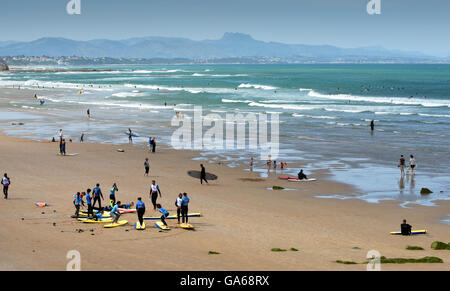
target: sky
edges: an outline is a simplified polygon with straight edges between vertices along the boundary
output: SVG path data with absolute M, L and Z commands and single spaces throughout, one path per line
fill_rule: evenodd
M 381 0 L 381 15 L 371 15 L 367 14 L 366 5 L 371 0 L 81 0 L 81 15 L 69 15 L 66 11 L 66 6 L 69 0 L 0 0 L 0 41 L 29 41 L 44 37 L 63 37 L 78 40 L 87 40 L 99 38 L 110 39 L 123 39 L 132 37 L 153 36 L 182 37 L 198 40 L 219 38 L 226 32 L 237 32 L 246 33 L 258 40 L 300 44 L 327 44 L 342 47 L 354 47 L 381 46 L 386 48 L 422 52 L 430 55 L 450 56 L 450 0 Z

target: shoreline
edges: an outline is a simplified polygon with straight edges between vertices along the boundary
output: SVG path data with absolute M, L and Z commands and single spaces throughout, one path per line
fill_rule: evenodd
M 337 260 L 364 261 L 366 252 L 374 248 L 387 257 L 409 257 L 438 256 L 444 260 L 443 264 L 382 265 L 382 270 L 449 270 L 450 258 L 447 251 L 430 251 L 429 246 L 433 240 L 449 241 L 448 226 L 436 221 L 445 215 L 450 203 L 444 200 L 439 207 L 416 207 L 412 210 L 401 208 L 391 201 L 371 204 L 353 199 L 341 201 L 314 198 L 314 194 L 335 194 L 353 190 L 346 185 L 325 180 L 318 183 L 291 183 L 271 177 L 259 182 L 244 182 L 240 178 L 259 178 L 259 174 L 209 163 L 205 164 L 208 171 L 218 175 L 220 179 L 207 186 L 200 186 L 197 180 L 186 176 L 186 170 L 198 168 L 199 161 L 192 160 L 198 153 L 164 148 L 152 154 L 138 146 L 120 145 L 126 152 L 116 153 L 117 145 L 86 143 L 70 143 L 67 150 L 80 154 L 74 157 L 61 157 L 56 155 L 57 143 L 32 141 L 22 138 L 8 137 L 1 134 L 0 139 L 0 155 L 12 180 L 9 201 L 0 201 L 1 223 L 6 226 L 0 231 L 3 238 L 0 243 L 0 269 L 13 270 L 63 270 L 67 261 L 65 254 L 68 250 L 77 249 L 82 255 L 82 270 L 365 270 L 365 265 L 343 265 L 333 262 Z M 156 179 L 163 193 L 161 202 L 173 214 L 173 201 L 179 192 L 188 192 L 192 200 L 190 211 L 203 213 L 203 217 L 189 220 L 198 228 L 192 232 L 175 228 L 172 221 L 168 223 L 173 229 L 166 233 L 160 233 L 153 226 L 140 233 L 131 226 L 136 219 L 135 214 L 127 214 L 123 218 L 129 220 L 129 225 L 108 230 L 96 225 L 81 224 L 70 217 L 74 210 L 71 201 L 74 193 L 100 182 L 104 193 L 113 182 L 117 182 L 120 190 L 117 194 L 120 200 L 128 202 L 141 195 L 147 206 L 146 216 L 156 214 L 149 208 L 148 189 L 152 177 Z M 409 237 L 390 236 L 389 231 L 397 230 L 404 216 L 416 228 L 428 228 L 429 234 Z M 147 155 L 150 159 L 150 178 L 143 177 L 143 160 Z M 296 191 L 270 191 L 265 189 L 274 185 L 296 188 Z M 299 252 L 274 253 L 269 249 L 276 248 L 298 248 Z M 406 245 L 421 245 L 426 251 L 414 252 L 405 250 Z M 38 201 L 48 202 L 50 207 L 40 208 L 33 204 Z M 209 250 L 221 252 L 218 256 L 208 255 Z M 81 234 L 76 229 L 84 229 Z

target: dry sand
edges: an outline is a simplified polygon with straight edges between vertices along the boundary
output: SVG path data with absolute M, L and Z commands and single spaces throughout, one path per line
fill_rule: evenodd
M 316 182 L 294 183 L 278 180 L 274 175 L 262 181 L 244 181 L 240 178 L 257 178 L 258 174 L 203 161 L 208 171 L 218 175 L 219 179 L 205 186 L 186 174 L 187 170 L 198 169 L 200 162 L 191 160 L 199 153 L 165 148 L 152 155 L 143 145 L 115 145 L 68 143 L 68 151 L 80 155 L 63 157 L 57 155 L 58 143 L 40 142 L 0 135 L 0 173 L 7 172 L 12 181 L 9 200 L 0 199 L 0 270 L 65 270 L 68 260 L 65 256 L 69 250 L 78 250 L 81 254 L 81 270 L 366 270 L 366 265 L 344 265 L 334 262 L 340 260 L 363 262 L 368 251 L 373 249 L 388 257 L 420 258 L 426 256 L 437 256 L 444 260 L 444 264 L 422 264 L 382 265 L 382 270 L 450 270 L 450 251 L 436 251 L 429 249 L 433 240 L 450 241 L 449 226 L 439 222 L 439 218 L 446 217 L 450 205 L 450 201 L 441 201 L 438 208 L 418 206 L 410 209 L 400 208 L 395 201 L 370 204 L 356 199 L 342 200 L 313 198 L 314 195 L 353 193 L 353 189 L 347 185 L 325 180 L 327 173 L 315 173 Z M 135 201 L 141 195 L 147 206 L 146 216 L 156 215 L 147 196 L 152 178 L 156 180 L 162 191 L 161 204 L 175 215 L 174 201 L 178 193 L 187 192 L 191 198 L 190 212 L 202 212 L 204 217 L 189 219 L 196 227 L 195 232 L 176 228 L 176 220 L 168 221 L 173 230 L 161 233 L 148 221 L 146 231 L 135 231 L 132 226 L 137 219 L 136 214 L 126 214 L 121 218 L 129 220 L 129 225 L 106 230 L 101 225 L 83 224 L 69 217 L 75 212 L 72 202 L 74 194 L 100 183 L 105 197 L 109 197 L 109 189 L 115 181 L 118 186 L 117 198 L 123 202 Z M 398 230 L 403 217 L 417 229 L 428 229 L 429 234 L 406 237 L 389 235 L 389 231 Z M 274 185 L 296 188 L 296 191 L 274 191 L 265 189 Z M 144 160 L 147 156 L 151 161 L 150 177 L 144 177 Z M 425 251 L 411 251 L 404 249 L 408 245 L 424 246 Z M 271 248 L 295 248 L 300 251 L 272 252 Z M 35 206 L 37 201 L 46 202 L 51 205 L 43 208 Z M 218 251 L 220 255 L 209 255 L 208 251 Z M 116 148 L 123 148 L 126 152 L 118 153 Z

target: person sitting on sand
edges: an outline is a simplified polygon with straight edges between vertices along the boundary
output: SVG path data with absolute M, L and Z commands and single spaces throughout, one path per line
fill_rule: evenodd
M 110 214 L 113 219 L 113 224 L 118 222 L 118 220 L 120 216 L 119 207 L 121 207 L 121 202 L 119 201 L 118 200 L 117 205 L 116 203 L 112 209 L 111 208 Z
M 411 231 L 412 227 L 411 225 L 407 224 L 406 219 L 404 219 L 402 224 L 401 225 L 401 234 L 404 235 L 411 235 Z
M 301 180 L 306 180 L 308 179 L 306 175 L 304 173 L 302 168 L 298 174 L 298 179 Z
M 98 211 L 94 216 L 94 220 L 97 221 L 101 221 L 103 218 L 104 211 L 102 210 Z
M 169 212 L 165 209 L 159 204 L 156 205 L 156 206 L 158 210 L 162 215 L 161 217 L 161 221 L 166 227 L 167 225 L 166 221 L 165 223 L 165 217 L 166 219 L 169 215 Z
M 74 214 L 77 218 L 79 215 L 80 207 L 83 206 L 84 208 L 84 202 L 82 198 L 84 197 L 79 193 L 81 192 L 76 192 L 78 193 L 74 195 L 74 200 L 73 202 L 75 206 L 75 214 Z

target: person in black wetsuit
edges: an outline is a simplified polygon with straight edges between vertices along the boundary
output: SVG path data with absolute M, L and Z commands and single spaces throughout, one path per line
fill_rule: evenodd
M 372 120 L 370 124 L 371 130 L 372 131 L 374 131 L 374 125 L 375 127 L 374 122 L 374 120 Z
M 301 180 L 306 180 L 308 179 L 306 175 L 304 173 L 302 169 L 301 169 L 299 173 L 298 174 L 298 179 Z
M 203 180 L 208 184 L 209 184 L 207 180 L 206 179 L 206 171 L 204 166 L 202 165 L 204 164 L 200 164 L 201 168 L 201 170 L 200 179 L 201 185 Z
M 401 225 L 401 234 L 404 235 L 411 235 L 411 231 L 412 227 L 411 225 L 407 224 L 406 219 L 404 219 L 402 224 Z

